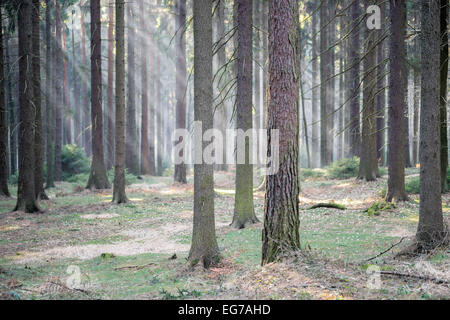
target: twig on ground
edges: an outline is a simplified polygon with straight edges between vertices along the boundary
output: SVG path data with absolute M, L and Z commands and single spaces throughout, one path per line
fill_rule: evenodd
M 114 268 L 114 271 L 129 269 L 134 270 L 140 270 L 144 268 L 156 264 L 154 263 L 147 263 L 149 264 L 141 265 L 135 265 L 119 267 Z
M 402 273 L 390 271 L 382 271 L 379 273 L 386 275 L 388 275 L 400 277 L 405 277 L 418 279 L 422 280 L 436 282 L 434 283 L 441 284 L 448 284 L 450 283 L 449 281 L 444 279 L 440 279 L 424 276 L 415 275 L 411 274 Z
M 386 253 L 392 249 L 396 246 L 400 244 L 405 238 L 406 237 L 402 237 L 397 243 L 393 244 L 387 249 L 383 251 L 375 256 L 365 260 L 367 263 L 367 261 L 371 261 L 377 258 Z

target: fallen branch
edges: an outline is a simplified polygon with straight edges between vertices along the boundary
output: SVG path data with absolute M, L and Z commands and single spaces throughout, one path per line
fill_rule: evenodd
M 394 276 L 401 277 L 415 278 L 416 279 L 428 281 L 432 281 L 438 284 L 448 284 L 450 283 L 449 281 L 444 279 L 440 279 L 424 276 L 415 275 L 411 274 L 401 273 L 390 271 L 380 271 L 381 274 Z
M 402 237 L 397 243 L 393 244 L 387 249 L 380 253 L 375 256 L 365 260 L 366 262 L 369 261 L 373 260 L 377 258 L 386 253 L 392 249 L 396 246 L 400 244 L 405 238 L 406 237 Z
M 128 270 L 126 269 L 135 270 L 140 270 L 144 268 L 156 264 L 154 263 L 147 263 L 149 264 L 141 265 L 135 265 L 119 267 L 114 268 L 114 271 L 123 270 Z
M 344 206 L 339 204 L 333 203 L 318 203 L 306 209 L 309 210 L 319 208 L 332 208 L 341 210 L 345 210 L 348 209 Z

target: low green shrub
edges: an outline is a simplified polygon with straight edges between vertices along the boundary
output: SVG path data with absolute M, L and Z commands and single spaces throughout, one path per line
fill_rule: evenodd
M 90 169 L 90 161 L 87 157 L 82 149 L 77 146 L 73 144 L 64 145 L 62 149 L 61 155 L 62 175 L 63 180 L 67 180 L 75 175 L 82 174 L 88 174 Z
M 330 165 L 326 168 L 327 172 L 326 174 L 326 178 L 333 179 L 348 179 L 357 176 L 359 170 L 359 166 L 360 160 L 357 156 L 352 158 L 346 158 L 335 161 Z
M 317 168 L 315 169 L 305 168 L 301 168 L 300 171 L 300 175 L 301 179 L 311 178 L 313 179 L 323 177 L 325 176 L 326 172 L 325 170 Z

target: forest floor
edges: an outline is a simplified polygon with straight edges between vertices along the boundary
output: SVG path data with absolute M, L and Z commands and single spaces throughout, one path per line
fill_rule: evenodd
M 427 256 L 412 258 L 399 258 L 395 256 L 414 236 L 418 221 L 419 195 L 410 195 L 410 201 L 373 215 L 365 211 L 373 204 L 381 201 L 380 192 L 386 185 L 386 175 L 371 184 L 353 179 L 339 180 L 310 179 L 302 182 L 300 200 L 300 230 L 302 250 L 281 263 L 275 263 L 260 267 L 262 222 L 238 231 L 230 227 L 234 204 L 233 173 L 218 172 L 216 176 L 216 196 L 215 203 L 217 239 L 223 258 L 219 265 L 206 271 L 202 267 L 188 268 L 186 260 L 190 245 L 193 209 L 192 175 L 187 186 L 173 184 L 171 177 L 145 177 L 126 189 L 131 203 L 118 206 L 111 204 L 111 191 L 92 192 L 81 188 L 78 184 L 62 182 L 48 192 L 51 199 L 41 203 L 46 212 L 35 215 L 9 211 L 14 207 L 15 199 L 0 199 L 0 299 L 9 299 L 450 299 L 450 251 L 441 249 Z M 263 221 L 264 192 L 255 191 L 255 208 L 258 218 Z M 333 202 L 345 206 L 346 210 L 327 208 L 309 209 L 313 204 Z M 445 220 L 450 221 L 450 193 L 442 196 Z M 409 170 L 410 175 L 418 174 L 417 169 Z M 367 261 L 386 250 L 385 254 Z

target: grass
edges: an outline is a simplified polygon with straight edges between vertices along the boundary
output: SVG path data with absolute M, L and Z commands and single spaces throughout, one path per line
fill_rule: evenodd
M 225 267 L 210 271 L 189 270 L 186 263 L 191 237 L 192 209 L 192 189 L 179 189 L 172 187 L 170 177 L 145 177 L 136 184 L 162 184 L 160 188 L 150 192 L 142 192 L 138 188 L 127 195 L 135 201 L 126 205 L 116 206 L 110 204 L 111 197 L 109 192 L 95 193 L 71 193 L 76 183 L 59 183 L 55 189 L 48 190 L 53 200 L 44 204 L 48 212 L 41 215 L 8 215 L 8 219 L 0 220 L 0 293 L 16 299 L 134 299 L 180 299 L 215 298 L 223 294 L 222 284 L 249 272 L 260 271 L 262 223 L 240 230 L 236 230 L 228 226 L 232 219 L 234 199 L 234 194 L 221 194 L 215 200 L 217 239 Z M 351 264 L 356 264 L 384 250 L 401 238 L 393 230 L 400 227 L 406 232 L 413 235 L 417 226 L 418 206 L 414 202 L 369 217 L 363 210 L 351 209 L 343 211 L 326 208 L 300 211 L 300 240 L 303 248 L 309 248 L 322 257 Z M 119 255 L 105 249 L 92 259 L 70 258 L 64 255 L 33 261 L 19 262 L 33 251 L 44 251 L 56 247 L 64 248 L 69 246 L 110 248 L 112 244 L 125 244 L 130 241 L 141 241 L 130 233 L 122 231 L 161 230 L 160 237 L 167 237 L 167 241 L 184 249 L 176 252 L 177 259 L 170 259 L 174 252 L 171 248 L 164 252 L 129 253 L 125 255 Z M 80 268 L 81 282 L 88 293 L 64 288 L 58 281 L 65 284 L 71 275 L 69 266 Z M 339 181 L 321 180 L 302 183 L 302 189 L 317 188 L 325 190 Z M 430 258 L 430 263 L 444 268 L 448 265 L 450 258 L 446 251 L 440 251 Z M 379 294 L 386 298 L 401 298 L 406 296 L 399 281 L 394 289 Z M 264 196 L 255 194 L 255 209 L 258 217 L 262 222 Z M 15 204 L 15 200 L 2 200 L 0 204 L 0 215 L 6 214 Z M 296 294 L 297 299 L 308 299 L 316 297 L 314 293 L 303 289 Z M 359 291 L 344 281 L 343 292 L 356 295 Z M 86 215 L 93 217 L 108 214 L 109 218 L 85 219 Z M 435 298 L 437 294 L 425 291 L 424 298 Z M 22 286 L 10 289 L 12 279 Z M 272 293 L 270 297 L 285 298 L 279 293 Z M 177 230 L 171 230 L 172 226 L 179 226 Z

